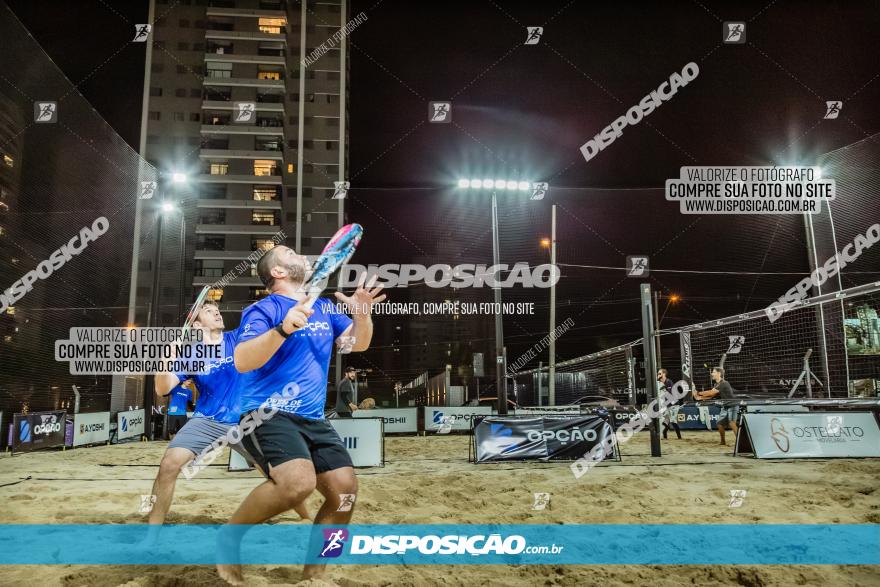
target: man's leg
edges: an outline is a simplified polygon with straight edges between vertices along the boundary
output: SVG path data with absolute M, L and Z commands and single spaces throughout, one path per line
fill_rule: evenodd
M 719 421 L 717 428 L 720 434 L 720 445 L 726 445 L 725 436 L 725 424 Z
M 344 511 L 339 511 L 342 500 L 342 495 L 356 495 L 358 490 L 357 478 L 352 467 L 344 467 L 317 474 L 317 488 L 324 498 L 324 502 L 315 517 L 314 524 L 319 525 L 344 525 L 350 522 L 354 508 L 354 503 Z M 304 565 L 303 579 L 320 578 L 326 571 L 326 565 L 322 564 Z
M 188 449 L 177 447 L 167 449 L 160 464 L 159 470 L 152 488 L 152 493 L 156 498 L 149 516 L 148 524 L 163 524 L 171 504 L 177 478 L 182 468 L 196 456 Z
M 238 554 L 243 531 L 230 526 L 259 524 L 279 514 L 294 508 L 300 504 L 312 493 L 316 485 L 315 471 L 312 462 L 306 459 L 294 459 L 269 468 L 270 479 L 260 484 L 245 498 L 228 523 L 220 532 L 218 550 L 225 562 L 217 564 L 218 575 L 232 585 L 242 585 L 243 581 Z

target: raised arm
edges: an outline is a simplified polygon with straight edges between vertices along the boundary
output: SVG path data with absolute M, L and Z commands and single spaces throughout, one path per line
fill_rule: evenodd
M 244 373 L 260 368 L 266 364 L 280 347 L 286 339 L 276 328 L 271 328 L 254 338 L 240 343 L 236 346 L 234 354 L 234 365 L 239 372 Z M 310 299 L 306 297 L 289 310 L 281 324 L 281 328 L 288 336 L 294 332 L 304 327 L 314 311 L 304 305 Z

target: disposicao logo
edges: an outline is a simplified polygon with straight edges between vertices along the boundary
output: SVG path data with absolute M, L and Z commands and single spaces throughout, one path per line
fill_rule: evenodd
M 348 530 L 344 529 L 323 529 L 324 539 L 324 544 L 319 557 L 324 558 L 332 558 L 339 557 L 342 553 L 344 549 L 344 545 L 349 536 Z
M 122 431 L 125 432 L 128 430 L 128 421 L 126 417 L 124 415 L 122 418 Z

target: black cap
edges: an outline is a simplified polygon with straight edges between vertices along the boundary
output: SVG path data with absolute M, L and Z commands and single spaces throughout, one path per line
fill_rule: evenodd
M 348 366 L 345 370 L 346 373 L 351 372 L 356 372 L 356 368 L 352 366 Z

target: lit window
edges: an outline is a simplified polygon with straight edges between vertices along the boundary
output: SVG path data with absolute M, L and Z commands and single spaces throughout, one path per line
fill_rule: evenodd
M 210 170 L 210 175 L 228 175 L 228 163 L 211 163 Z
M 266 188 L 256 187 L 253 191 L 253 199 L 257 201 L 271 201 L 276 199 L 277 192 L 274 187 Z
M 5 230 L 1 225 L 0 227 L 0 236 L 2 236 L 5 234 Z
M 274 211 L 270 210 L 261 210 L 257 209 L 252 211 L 252 224 L 273 225 L 275 224 L 275 216 Z
M 257 239 L 253 241 L 253 246 L 254 250 L 268 251 L 276 245 L 271 239 Z
M 9 306 L 6 311 L 7 314 L 10 315 L 15 315 L 15 307 L 11 306 Z
M 213 302 L 218 302 L 222 301 L 223 295 L 223 289 L 210 289 L 207 295 L 206 300 Z
M 280 81 L 280 72 L 272 71 L 259 71 L 258 74 L 258 80 L 273 80 Z
M 276 164 L 276 162 L 272 160 L 254 160 L 254 165 L 253 167 L 255 176 L 265 176 L 274 175 Z
M 4 338 L 4 342 L 7 343 L 11 343 L 13 339 L 14 338 L 10 335 L 5 335 Z
M 14 167 L 14 162 L 13 158 L 6 154 L 3 155 L 3 160 L 6 165 L 10 167 Z
M 285 19 L 281 18 L 268 18 L 264 17 L 259 19 L 259 23 L 258 24 L 260 32 L 266 33 L 277 34 L 281 34 L 281 27 L 285 25 Z

